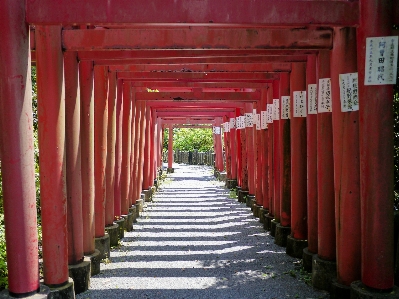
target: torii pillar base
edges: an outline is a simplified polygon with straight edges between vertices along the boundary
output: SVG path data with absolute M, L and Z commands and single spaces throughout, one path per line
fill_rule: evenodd
M 350 293 L 351 289 L 350 286 L 348 286 L 338 283 L 338 281 L 334 280 L 333 281 L 331 286 L 330 299 L 350 299 Z
M 124 232 L 125 228 L 124 230 L 125 224 L 125 218 L 121 217 L 120 219 L 114 221 L 117 225 L 118 223 L 118 237 L 120 241 L 123 237 L 124 239 Z
M 256 200 L 252 207 L 253 215 L 254 217 L 259 218 L 260 218 L 260 210 L 261 208 L 263 212 L 263 210 L 262 206 L 256 204 Z
M 303 251 L 308 245 L 308 244 L 307 240 L 296 239 L 290 235 L 287 238 L 286 254 L 292 257 L 298 258 L 302 259 L 303 255 Z
M 336 268 L 337 267 L 336 262 L 322 259 L 317 255 L 314 255 L 312 261 L 312 284 L 315 288 L 326 291 L 331 292 L 331 288 L 333 280 L 337 277 L 337 273 Z
M 239 190 L 238 195 L 238 201 L 242 203 L 246 203 L 246 200 L 249 193 L 249 191 L 241 190 Z
M 22 298 L 29 299 L 47 299 L 50 293 L 50 288 L 45 285 L 42 284 L 41 283 L 39 292 L 33 294 L 29 296 L 24 297 Z M 0 299 L 14 299 L 18 297 L 11 296 L 8 289 L 6 289 L 0 292 Z
M 231 189 L 235 189 L 237 186 L 237 180 L 233 179 L 230 179 L 226 180 L 226 188 Z
M 313 272 L 312 271 L 313 256 L 316 254 L 311 252 L 307 249 L 309 248 L 307 247 L 303 249 L 302 261 L 304 270 L 308 272 L 309 273 Z
M 152 198 L 152 188 L 148 188 L 150 189 L 143 190 L 142 193 L 144 196 L 144 201 L 146 202 L 150 202 Z
M 174 168 L 172 167 L 168 167 L 167 169 L 167 173 L 174 173 Z
M 73 279 L 74 284 L 74 288 L 75 294 L 79 294 L 84 292 L 88 290 L 90 285 L 91 267 L 91 263 L 89 258 L 85 256 L 84 261 L 80 263 L 75 265 L 68 265 L 69 276 Z
M 268 210 L 266 210 L 262 207 L 260 207 L 259 210 L 259 222 L 263 224 L 265 223 L 265 219 L 267 214 L 268 214 Z
M 74 283 L 72 279 L 73 278 L 69 278 L 67 282 L 61 286 L 57 287 L 50 287 L 50 293 L 47 298 L 50 299 L 75 299 L 74 287 Z
M 139 218 L 143 210 L 143 199 L 139 198 L 141 199 L 137 199 L 136 202 L 135 207 L 136 205 L 136 219 Z
M 265 216 L 264 229 L 268 231 L 271 231 L 271 223 L 274 218 L 275 217 L 269 214 L 271 213 L 266 213 Z
M 105 231 L 106 231 L 110 238 L 110 246 L 118 246 L 119 236 L 119 226 L 117 223 L 113 223 L 113 225 L 107 226 L 105 227 Z
M 105 259 L 110 257 L 110 238 L 108 234 L 106 233 L 103 237 L 95 238 L 95 247 L 100 253 L 100 260 Z
M 250 208 L 251 208 L 251 212 L 253 210 L 253 206 L 256 201 L 255 200 L 255 196 L 253 195 L 248 195 L 246 198 L 246 206 Z
M 124 227 L 127 232 L 129 232 L 133 230 L 133 214 L 131 213 L 126 214 L 128 215 L 122 215 L 123 218 L 125 218 L 125 227 Z
M 273 237 L 275 237 L 276 233 L 276 229 L 277 225 L 281 224 L 279 222 L 278 223 L 276 219 L 272 219 L 270 225 L 270 235 Z
M 287 245 L 287 239 L 291 232 L 291 227 L 287 227 L 280 225 L 282 224 L 278 224 L 276 225 L 275 240 L 275 244 L 282 247 L 286 247 Z
M 137 218 L 136 205 L 132 205 L 129 209 L 129 214 L 130 212 L 133 216 L 133 223 L 137 223 Z
M 85 254 L 85 258 L 86 258 L 90 259 L 91 267 L 91 272 L 90 270 L 91 277 L 100 273 L 100 266 L 101 261 L 100 254 L 99 250 L 95 249 L 95 251 L 91 254 Z
M 356 281 L 351 283 L 350 298 L 353 299 L 398 299 L 399 297 L 399 289 L 396 285 L 391 290 L 384 292 L 382 292 L 378 290 L 371 289 L 366 286 L 359 281 Z

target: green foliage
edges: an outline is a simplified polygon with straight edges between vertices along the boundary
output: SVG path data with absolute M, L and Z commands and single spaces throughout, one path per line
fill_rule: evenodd
M 207 129 L 197 128 L 193 129 L 189 128 L 174 128 L 173 131 L 174 136 L 173 137 L 173 148 L 184 151 L 188 151 L 197 150 L 201 152 L 209 151 L 213 149 L 213 136 L 212 129 L 206 128 Z M 168 138 L 168 134 L 165 134 L 164 139 L 164 147 L 165 145 L 165 137 Z M 166 150 L 167 148 L 167 139 L 166 140 Z
M 0 290 L 4 288 L 7 288 L 8 284 L 8 274 L 6 258 L 6 246 L 5 237 L 4 220 L 4 216 L 1 212 L 0 215 Z

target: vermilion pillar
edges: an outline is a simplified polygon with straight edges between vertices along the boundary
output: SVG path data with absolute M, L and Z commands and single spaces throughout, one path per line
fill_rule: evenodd
M 241 186 L 241 190 L 244 191 L 248 192 L 249 191 L 248 186 L 248 161 L 246 135 L 246 131 L 245 129 L 241 129 L 239 130 L 241 142 L 241 179 L 242 181 Z
M 279 144 L 279 162 L 280 170 L 279 174 L 280 178 L 280 223 L 276 225 L 275 239 L 275 243 L 280 246 L 286 246 L 287 242 L 287 237 L 290 233 L 291 229 L 290 227 L 291 223 L 291 159 L 290 136 L 290 119 L 281 118 L 283 108 L 282 103 L 282 96 L 290 96 L 290 77 L 289 73 L 280 73 L 279 96 L 279 122 L 278 140 Z
M 151 147 L 151 115 L 151 109 L 148 107 L 146 107 L 145 120 L 145 129 L 144 154 L 143 175 L 143 180 L 142 187 L 145 191 L 146 190 L 150 189 L 151 185 L 150 180 L 150 171 L 151 163 L 150 159 Z
M 121 194 L 122 188 L 121 179 L 122 157 L 122 133 L 123 111 L 122 98 L 123 84 L 123 80 L 117 80 L 116 99 L 116 129 L 115 152 L 115 172 L 114 195 L 114 219 L 121 216 Z
M 121 211 L 122 215 L 127 215 L 129 207 L 129 193 L 130 171 L 130 162 L 131 140 L 131 86 L 129 82 L 123 82 L 123 94 L 122 98 L 123 104 L 122 138 L 122 155 L 121 178 Z
M 44 284 L 51 286 L 65 285 L 68 281 L 68 262 L 67 219 L 65 173 L 65 113 L 63 63 L 61 44 L 61 26 L 36 26 L 36 48 L 37 70 L 38 102 L 39 132 L 40 166 L 40 181 L 42 216 L 43 250 L 44 272 Z
M 268 145 L 267 143 L 268 149 L 268 177 L 269 189 L 268 193 L 269 209 L 268 218 L 274 218 L 274 187 L 275 189 L 274 180 L 274 172 L 275 174 L 274 167 L 275 169 L 274 162 L 274 122 L 270 122 L 272 123 L 268 123 Z M 269 87 L 267 95 L 267 105 L 273 105 L 274 89 L 279 87 L 273 82 L 273 84 Z M 266 226 L 267 229 L 270 229 L 270 227 Z
M 304 249 L 303 264 L 305 269 L 310 272 L 312 269 L 312 255 L 318 253 L 318 212 L 317 189 L 317 108 L 315 113 L 309 114 L 308 112 L 306 119 L 307 141 L 307 226 L 308 230 L 307 234 L 308 238 L 308 245 L 307 249 Z M 310 88 L 316 85 L 317 87 L 316 73 L 316 55 L 309 55 L 307 60 L 306 71 L 307 97 L 307 109 L 309 113 L 309 106 Z M 314 91 L 317 96 L 317 90 Z
M 136 115 L 135 90 L 133 89 L 131 93 L 131 140 L 130 150 L 131 148 L 130 157 L 130 178 L 128 198 L 129 203 L 129 207 L 130 207 L 135 203 L 135 199 L 133 194 L 135 186 L 134 185 L 134 161 L 135 151 L 134 153 L 136 138 L 136 133 L 135 129 Z
M 114 204 L 115 182 L 115 159 L 116 155 L 115 151 L 116 143 L 116 73 L 112 71 L 109 75 L 109 82 L 108 103 L 107 146 L 106 169 L 106 186 L 105 209 L 105 225 L 109 226 L 113 225 L 114 217 Z
M 219 134 L 215 134 L 215 153 L 217 158 L 216 161 L 216 167 L 219 172 L 221 172 L 224 170 L 223 159 L 222 143 L 221 126 L 222 122 L 222 118 L 218 117 L 217 119 L 216 117 L 216 126 L 220 128 L 220 130 Z
M 280 152 L 279 156 L 280 170 L 280 214 L 280 224 L 284 227 L 289 227 L 291 224 L 291 138 L 291 134 L 290 132 L 291 128 L 290 119 L 281 119 L 282 103 L 281 98 L 284 96 L 290 96 L 290 77 L 289 73 L 280 73 L 279 100 L 280 105 L 279 136 L 279 148 Z M 290 100 L 292 107 L 292 97 Z
M 334 176 L 333 161 L 333 153 L 331 149 L 333 148 L 332 125 L 332 113 L 328 112 L 320 113 L 320 110 L 317 115 L 317 162 L 318 184 L 318 254 L 320 258 L 331 261 L 335 260 L 335 220 L 334 187 L 333 180 Z M 330 51 L 320 51 L 318 55 L 317 67 L 318 69 L 318 78 L 330 78 Z M 321 87 L 318 84 L 318 89 Z
M 139 147 L 141 135 L 140 126 L 141 118 L 141 114 L 140 103 L 137 101 L 135 101 L 135 130 L 134 151 L 134 163 L 132 173 L 134 186 L 132 192 L 132 198 L 133 204 L 136 204 L 137 199 L 139 199 L 137 196 L 137 189 L 141 188 L 138 182 L 138 177 L 139 151 Z
M 151 108 L 150 107 L 151 112 L 150 123 L 150 144 L 149 142 L 150 150 L 149 171 L 149 179 L 150 187 L 154 186 L 155 173 L 154 169 L 155 165 L 155 153 L 156 133 L 156 111 Z
M 172 168 L 173 162 L 173 126 L 171 125 L 169 125 L 168 146 L 168 172 L 173 172 Z
M 261 186 L 262 200 L 260 204 L 265 211 L 269 209 L 268 192 L 269 192 L 268 170 L 268 129 L 260 129 L 260 145 L 259 145 L 261 156 L 261 170 L 259 174 L 259 178 Z M 268 89 L 262 89 L 261 100 L 259 109 L 259 113 L 267 110 L 267 97 Z
M 293 92 L 298 91 L 306 91 L 306 63 L 292 63 L 292 67 L 290 79 L 291 113 L 291 234 L 287 240 L 287 253 L 292 256 L 302 259 L 303 250 L 307 245 L 307 165 L 306 158 L 307 160 L 306 143 L 307 139 L 306 132 L 306 114 L 302 117 L 295 117 L 294 114 L 295 109 Z M 306 112 L 306 94 L 303 99 L 303 103 Z
M 235 123 L 236 131 L 235 129 L 236 135 L 236 145 L 237 169 L 237 182 L 238 186 L 242 187 L 242 155 L 241 150 L 242 152 L 241 143 L 241 130 L 237 129 L 237 117 L 241 116 L 240 115 L 240 108 L 236 108 L 236 110 L 235 117 L 236 115 Z
M 248 128 L 246 123 L 245 133 L 246 135 L 246 150 L 247 160 L 248 182 L 248 186 L 249 194 L 254 196 L 255 194 L 255 154 L 256 152 L 254 146 L 254 126 L 248 126 Z M 245 106 L 245 112 L 248 113 L 253 114 L 253 104 L 251 103 L 246 103 Z
M 84 254 L 83 249 L 83 227 L 82 204 L 81 158 L 80 135 L 80 100 L 78 76 L 78 61 L 76 52 L 64 52 L 65 82 L 65 98 L 66 120 L 66 173 L 67 195 L 68 245 L 68 265 L 80 263 L 83 259 Z
M 224 143 L 226 162 L 226 183 L 227 181 L 227 180 L 231 180 L 231 161 L 230 142 L 230 132 L 225 131 L 223 133 L 224 139 Z M 228 120 L 228 117 L 226 116 L 223 117 L 223 121 L 225 124 Z
M 89 61 L 83 61 L 79 63 L 79 74 L 81 105 L 81 166 L 82 188 L 82 215 L 84 215 L 83 220 L 83 242 L 84 254 L 87 255 L 93 254 L 95 250 L 94 199 L 95 195 L 94 186 L 94 109 L 93 86 L 93 62 Z
M 274 223 L 280 223 L 280 197 L 281 199 L 280 190 L 280 180 L 281 182 L 280 173 L 280 141 L 279 128 L 280 126 L 279 113 L 275 113 L 279 119 L 273 119 L 273 155 L 274 177 L 274 203 L 273 201 L 274 208 Z M 273 97 L 272 104 L 276 99 L 279 104 L 280 100 L 280 95 L 279 91 L 280 81 L 275 80 L 273 83 Z M 274 109 L 273 112 L 274 114 Z
M 360 176 L 359 153 L 359 130 L 358 111 L 346 112 L 341 111 L 339 76 L 340 74 L 353 73 L 357 71 L 356 50 L 356 28 L 334 28 L 334 45 L 331 58 L 332 90 L 332 96 L 334 108 L 332 114 L 333 118 L 334 174 L 335 199 L 337 265 L 337 279 L 339 283 L 349 286 L 351 282 L 360 279 L 361 266 L 360 259 L 361 254 L 360 239 L 360 225 L 361 221 L 359 213 L 360 207 Z
M 254 144 L 256 152 L 255 167 L 255 178 L 254 182 L 255 186 L 255 195 L 256 205 L 261 208 L 263 201 L 262 185 L 263 183 L 262 173 L 263 163 L 262 155 L 263 149 L 262 140 L 260 125 L 260 123 L 257 127 L 254 123 Z M 256 107 L 256 114 L 260 116 L 261 114 L 261 102 L 255 103 L 254 108 Z M 255 216 L 260 216 L 256 214 L 258 209 L 255 209 Z M 262 94 L 264 93 L 262 89 Z
M 381 290 L 388 290 L 392 288 L 394 283 L 393 274 L 393 218 L 392 214 L 393 190 L 393 172 L 392 168 L 393 162 L 393 90 L 391 85 L 364 85 L 365 65 L 366 37 L 372 37 L 387 36 L 391 35 L 392 23 L 392 1 L 387 0 L 379 1 L 368 1 L 360 0 L 360 24 L 357 38 L 358 44 L 359 98 L 359 121 L 360 171 L 361 219 L 361 281 L 368 287 Z
M 0 127 L 8 129 L 0 131 L 1 163 L 4 213 L 6 229 L 5 233 L 7 248 L 7 261 L 9 290 L 12 295 L 21 296 L 35 293 L 39 288 L 38 261 L 37 217 L 36 206 L 34 152 L 33 142 L 31 85 L 29 35 L 28 27 L 25 21 L 25 1 L 8 0 L 3 2 L 0 11 L 0 33 L 2 40 L 0 47 Z
M 145 153 L 145 149 L 146 127 L 146 123 L 147 125 L 146 116 L 146 105 L 144 101 L 140 101 L 140 112 L 141 116 L 140 121 L 140 141 L 139 139 L 140 144 L 139 149 L 138 180 L 138 188 L 136 194 L 136 198 L 140 198 L 140 195 L 143 188 L 144 178 L 144 172 L 143 167 L 144 169 Z
M 107 155 L 107 135 L 108 113 L 108 67 L 100 66 L 94 66 L 94 98 L 95 102 L 94 109 L 94 156 L 95 166 L 94 170 L 95 180 L 95 238 L 102 238 L 105 234 L 105 190 L 106 186 L 105 179 L 105 170 Z
M 236 134 L 237 136 L 235 125 L 235 118 L 234 113 L 230 119 L 229 118 L 230 126 L 230 142 L 231 162 L 231 179 L 235 181 L 237 180 L 237 141 Z M 234 120 L 234 127 L 230 124 L 232 124 L 232 120 Z M 236 185 L 237 182 L 233 183 Z

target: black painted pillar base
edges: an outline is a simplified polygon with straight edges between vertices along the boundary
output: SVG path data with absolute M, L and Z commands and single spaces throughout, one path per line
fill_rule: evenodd
M 337 279 L 332 281 L 330 296 L 330 299 L 350 299 L 350 290 L 351 290 L 350 286 L 348 286 L 338 283 Z
M 271 231 L 271 223 L 274 218 L 274 216 L 269 214 L 268 212 L 265 216 L 264 229 L 268 231 Z
M 377 290 L 368 288 L 368 287 L 361 283 L 361 281 L 354 281 L 356 282 L 352 282 L 350 287 L 351 289 L 351 299 L 398 299 L 399 297 L 399 288 L 395 285 L 393 289 L 386 292 L 382 292 Z
M 126 218 L 122 217 L 118 220 L 113 221 L 118 224 L 118 237 L 120 241 L 123 237 L 124 239 L 124 234 L 125 228 L 124 230 L 125 224 L 125 219 Z
M 331 288 L 333 280 L 337 277 L 336 265 L 336 261 L 329 261 L 322 259 L 317 255 L 314 255 L 312 261 L 312 284 L 315 288 L 326 291 L 331 292 Z
M 67 282 L 61 286 L 57 287 L 50 287 L 50 294 L 48 295 L 48 299 L 75 299 L 74 284 L 73 280 L 70 277 Z
M 91 277 L 100 273 L 100 269 L 101 261 L 100 252 L 98 249 L 94 249 L 96 250 L 91 254 L 85 254 L 85 258 L 86 256 L 89 260 L 90 258 L 91 268 Z
M 41 284 L 39 289 L 38 292 L 23 297 L 21 298 L 30 299 L 47 299 L 50 293 L 50 288 L 45 285 Z M 0 291 L 0 299 L 14 299 L 19 297 L 11 296 L 8 289 L 7 289 Z
M 246 203 L 247 197 L 249 193 L 249 191 L 244 190 L 240 189 L 238 195 L 238 201 L 242 203 Z
M 81 263 L 73 265 L 68 265 L 69 276 L 73 279 L 74 284 L 74 288 L 75 294 L 79 294 L 88 290 L 90 285 L 91 269 L 91 264 L 90 260 L 87 256 Z
M 270 235 L 273 237 L 275 237 L 276 233 L 276 228 L 279 223 L 276 219 L 272 219 L 271 222 L 270 231 Z
M 114 224 L 110 226 L 106 226 L 105 229 L 105 230 L 108 234 L 110 239 L 110 246 L 118 246 L 119 236 L 119 225 L 116 223 L 114 223 Z
M 302 259 L 303 255 L 303 251 L 308 245 L 308 244 L 307 240 L 304 240 L 296 239 L 289 235 L 287 238 L 287 243 L 286 252 L 289 256 Z
M 274 243 L 277 245 L 282 247 L 286 247 L 287 245 L 287 239 L 291 232 L 291 227 L 285 227 L 280 224 L 277 224 L 276 229 L 275 235 L 275 239 Z
M 108 234 L 106 232 L 105 235 L 103 237 L 95 238 L 95 248 L 99 250 L 101 259 L 105 259 L 110 257 L 110 239 Z
M 310 252 L 307 247 L 303 249 L 303 253 L 302 258 L 303 266 L 304 270 L 308 272 L 309 273 L 313 272 L 312 271 L 313 255 L 314 257 L 315 253 Z

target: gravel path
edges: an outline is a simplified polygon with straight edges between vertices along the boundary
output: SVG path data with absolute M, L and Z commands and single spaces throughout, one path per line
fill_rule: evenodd
M 148 203 L 133 232 L 126 233 L 120 248 L 112 250 L 110 262 L 101 264 L 101 273 L 91 278 L 91 286 L 89 291 L 76 296 L 76 298 L 152 298 L 156 299 L 167 298 L 181 299 L 206 298 L 216 299 L 221 298 L 330 298 L 326 293 L 314 290 L 303 281 L 306 277 L 299 269 L 298 260 L 285 255 L 285 249 L 274 244 L 274 240 L 251 213 L 250 209 L 229 196 L 229 190 L 223 189 L 223 183 L 214 180 L 210 167 L 179 165 L 175 164 L 175 174 L 168 175 L 156 194 L 152 203 Z

